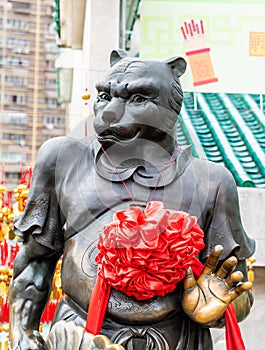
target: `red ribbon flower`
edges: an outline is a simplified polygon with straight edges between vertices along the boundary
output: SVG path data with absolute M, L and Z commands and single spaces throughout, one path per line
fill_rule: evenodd
M 96 258 L 98 265 L 98 274 L 114 288 L 121 291 L 130 296 L 134 296 L 137 300 L 143 300 L 157 296 L 163 296 L 176 288 L 177 283 L 183 279 L 188 268 L 192 266 L 200 250 L 204 248 L 203 237 L 203 232 L 197 223 L 197 219 L 185 212 L 169 210 L 164 208 L 163 203 L 154 201 L 149 203 L 143 213 L 140 207 L 133 206 L 121 211 L 116 212 L 113 217 L 113 221 L 104 227 L 104 231 L 100 237 L 98 245 L 99 252 Z

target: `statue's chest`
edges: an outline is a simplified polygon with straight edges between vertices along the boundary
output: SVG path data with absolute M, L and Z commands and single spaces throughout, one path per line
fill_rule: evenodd
M 101 217 L 105 212 L 110 212 L 109 219 L 106 223 L 110 221 L 118 206 L 122 203 L 122 209 L 134 204 L 142 206 L 144 208 L 148 201 L 153 200 L 163 202 L 165 207 L 169 209 L 186 211 L 193 215 L 200 216 L 200 209 L 199 198 L 194 188 L 195 183 L 190 178 L 184 177 L 177 178 L 168 185 L 164 187 L 155 186 L 150 188 L 142 185 L 130 179 L 122 182 L 112 182 L 103 178 L 97 174 L 94 168 L 86 168 L 85 171 L 81 169 L 72 176 L 66 177 L 60 190 L 60 207 L 66 220 L 65 227 L 66 237 L 70 236 L 74 233 L 81 231 L 96 219 Z
M 109 213 L 104 222 L 105 224 L 111 221 L 113 215 L 118 208 L 124 209 L 130 205 L 136 204 L 144 207 L 151 198 L 162 201 L 165 197 L 165 190 L 163 187 L 155 189 L 143 186 L 137 183 L 132 180 L 128 180 L 123 182 L 112 182 L 100 177 L 93 168 L 74 176 L 64 179 L 61 191 L 60 200 L 60 206 L 62 213 L 66 220 L 65 227 L 66 239 L 73 234 L 79 232 L 92 223 L 98 218 L 102 221 L 101 216 L 107 212 Z M 155 195 L 153 198 L 153 192 Z M 172 196 L 166 196 L 170 198 Z
M 63 291 L 68 295 L 86 311 L 97 275 L 97 266 L 95 260 L 97 253 L 97 244 L 99 236 L 105 225 L 111 222 L 116 211 L 125 209 L 132 205 L 136 205 L 143 208 L 150 199 L 163 202 L 166 209 L 189 211 L 196 202 L 197 198 L 191 188 L 192 181 L 187 194 L 185 181 L 177 179 L 165 187 L 148 188 L 128 179 L 125 183 L 108 181 L 98 175 L 94 169 L 86 169 L 86 172 L 80 170 L 79 174 L 65 180 L 63 194 L 60 201 L 60 206 L 66 219 L 65 230 L 65 248 L 62 272 Z M 150 320 L 163 318 L 169 312 L 174 312 L 178 307 L 178 302 L 176 298 L 159 298 L 159 302 L 152 300 L 138 302 L 133 298 L 128 297 L 123 293 L 112 290 L 107 312 L 114 317 L 120 318 L 120 315 L 135 322 L 140 321 L 139 315 L 142 311 L 144 316 Z
M 108 211 L 95 220 L 83 230 L 69 238 L 66 242 L 62 270 L 62 280 L 64 292 L 80 306 L 84 310 L 86 310 L 91 296 L 97 274 L 97 265 L 95 259 L 98 252 L 97 247 L 98 238 L 103 229 L 105 224 L 109 223 L 112 219 L 112 212 Z M 169 313 L 174 313 L 179 307 L 179 302 L 175 294 L 174 296 L 160 297 L 143 301 L 138 301 L 134 298 L 130 297 L 119 291 L 112 289 L 108 306 L 108 313 L 110 317 L 120 322 L 127 321 L 142 323 L 163 319 Z M 127 206 L 127 203 L 121 203 L 115 207 L 118 209 Z

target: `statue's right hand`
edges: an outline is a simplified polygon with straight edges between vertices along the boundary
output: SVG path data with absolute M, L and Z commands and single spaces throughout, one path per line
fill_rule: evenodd
M 12 347 L 11 345 L 11 349 L 18 350 L 48 350 L 47 346 L 44 340 L 38 331 L 34 330 L 26 330 L 28 331 L 23 331 L 17 338 L 15 342 L 16 345 Z M 14 333 L 13 338 L 17 337 Z

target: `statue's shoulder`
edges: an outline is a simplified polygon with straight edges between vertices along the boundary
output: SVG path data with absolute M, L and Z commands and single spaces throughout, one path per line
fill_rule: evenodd
M 214 188 L 215 187 L 220 187 L 218 186 L 225 184 L 226 188 L 230 188 L 236 187 L 234 178 L 232 174 L 228 168 L 221 164 L 215 163 L 211 161 L 205 159 L 193 158 L 193 162 L 192 163 L 195 168 L 195 172 L 197 177 L 205 182 L 207 181 L 209 183 L 213 186 L 215 184 Z
M 94 137 L 79 139 L 67 136 L 60 136 L 49 139 L 43 143 L 39 150 L 35 166 L 33 166 L 48 171 L 54 168 L 59 165 L 71 163 L 80 158 L 80 154 L 86 152 L 87 156 L 94 156 L 95 143 L 95 139 Z

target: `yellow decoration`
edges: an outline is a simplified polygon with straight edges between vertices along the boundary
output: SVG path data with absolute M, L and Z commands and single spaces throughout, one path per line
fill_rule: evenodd
M 0 332 L 8 332 L 9 330 L 9 325 L 7 324 L 0 324 Z
M 9 216 L 7 215 L 11 214 L 11 209 L 10 208 L 5 206 L 5 207 L 2 208 L 2 212 L 4 216 Z
M 8 291 L 8 288 L 5 282 L 1 282 L 0 285 L 0 296 L 6 295 Z M 1 279 L 1 274 L 0 277 Z
M 3 183 L 0 182 L 0 243 L 2 242 L 6 249 L 6 243 L 8 247 L 8 251 L 12 248 L 10 245 L 16 237 L 14 230 L 14 219 L 20 215 L 24 211 L 27 201 L 29 193 L 30 181 L 32 173 L 29 168 L 27 175 L 29 178 L 24 177 L 20 179 L 25 183 L 20 183 L 12 191 L 6 188 Z M 10 264 L 9 258 L 6 260 L 1 260 L 5 262 L 0 265 L 0 305 L 5 305 L 8 301 L 8 290 L 13 274 L 13 269 Z M 59 260 L 56 269 L 49 303 L 56 306 L 63 296 L 61 278 L 61 260 Z M 4 320 L 5 324 L 0 322 L 0 350 L 8 350 L 8 341 L 9 323 Z M 84 99 L 84 108 L 87 108 L 87 100 L 91 97 L 87 93 Z M 40 332 L 43 332 L 43 325 L 41 322 L 40 327 Z M 13 203 L 11 196 L 13 191 L 13 197 L 16 201 Z M 5 314 L 5 320 L 8 320 L 8 315 Z M 12 247 L 16 250 L 17 247 Z M 13 262 L 13 256 L 12 258 L 12 264 Z
M 248 271 L 248 281 L 253 282 L 254 282 L 254 272 L 252 269 Z
M 15 218 L 15 214 L 13 213 L 11 213 L 7 216 L 8 222 L 13 222 Z
M 6 191 L 6 187 L 2 184 L 0 184 L 0 193 L 5 193 Z
M 55 286 L 57 289 L 61 288 L 61 279 L 59 275 L 56 275 L 55 278 Z
M 253 282 L 254 282 L 255 277 L 254 274 L 254 269 L 253 265 L 256 261 L 256 258 L 253 256 L 251 256 L 251 257 L 247 259 L 248 275 L 248 281 Z
M 3 342 L 5 343 L 0 343 L 0 350 L 8 350 L 8 341 Z
M 6 221 L 6 217 L 4 216 L 1 218 L 0 216 L 1 229 L 0 236 L 3 236 L 3 239 L 7 236 L 9 231 L 9 227 Z
M 82 99 L 85 100 L 89 100 L 91 96 L 89 93 L 86 93 L 82 95 Z
M 247 259 L 247 262 L 251 265 L 255 263 L 256 262 L 256 258 L 253 256 L 251 256 L 251 257 Z
M 18 203 L 18 204 L 17 208 L 19 212 L 23 212 L 23 211 L 25 207 L 29 192 L 29 189 L 27 185 L 25 184 L 20 184 L 12 191 L 14 192 L 14 196 Z

